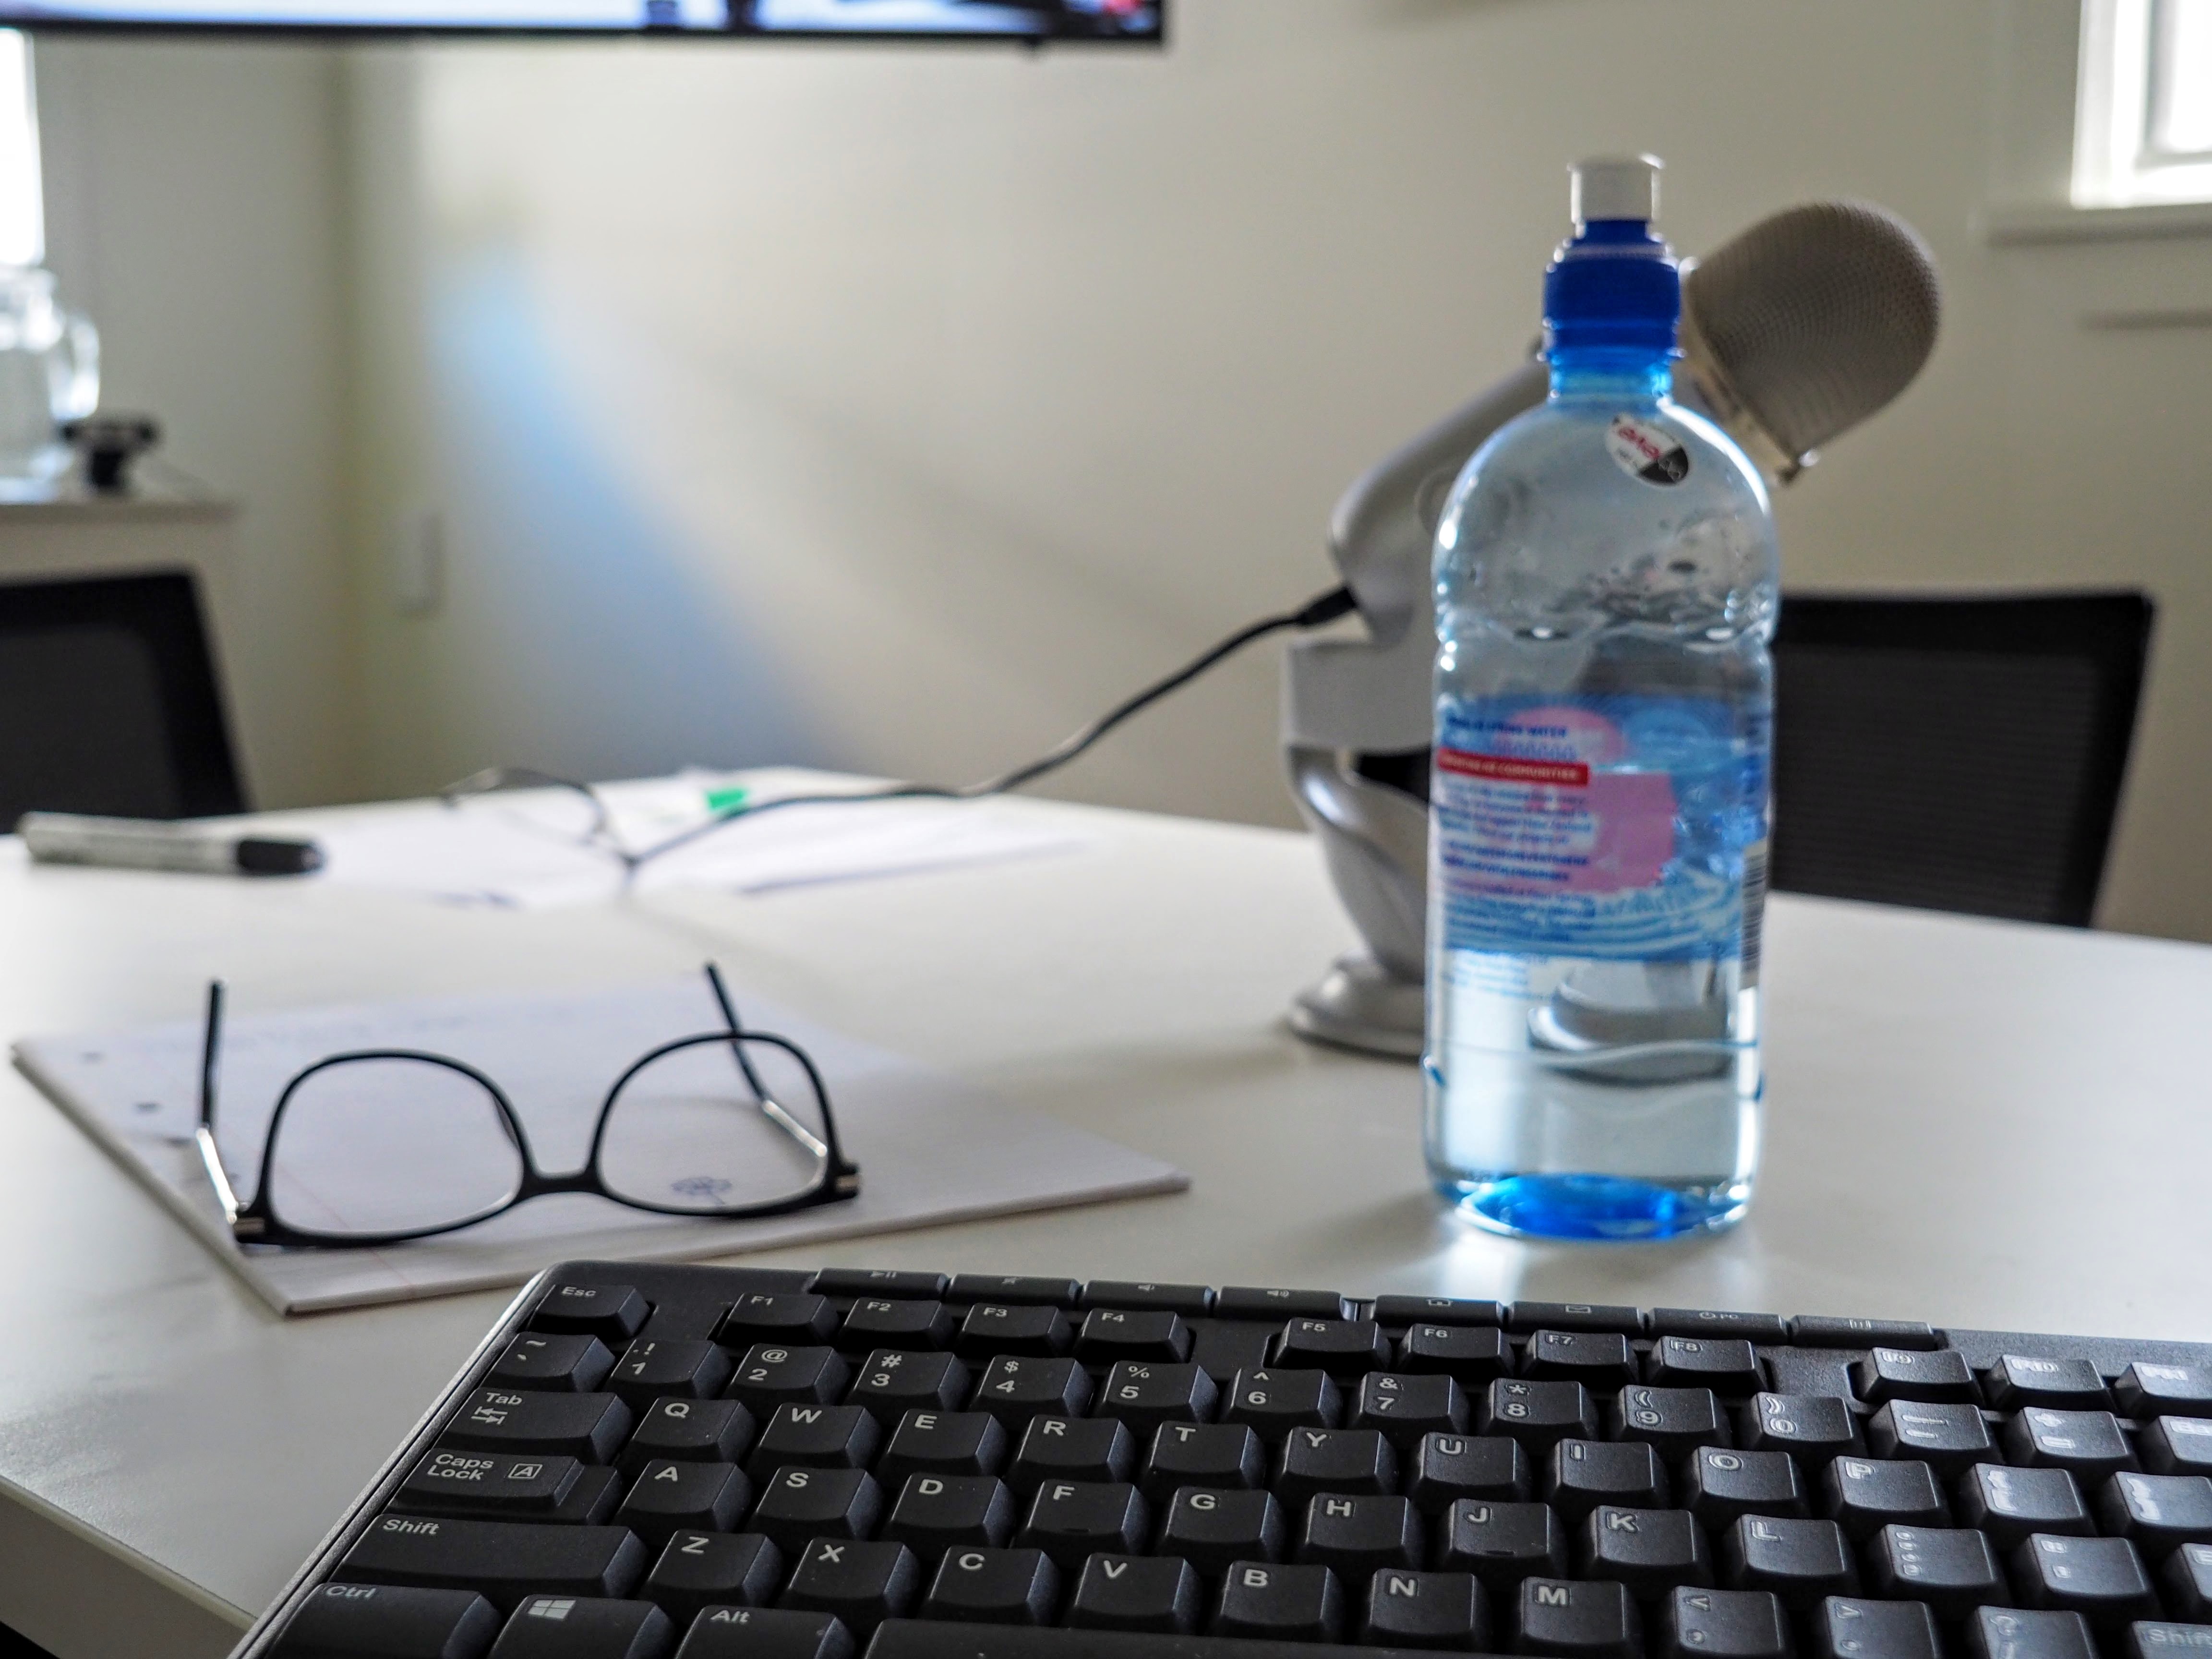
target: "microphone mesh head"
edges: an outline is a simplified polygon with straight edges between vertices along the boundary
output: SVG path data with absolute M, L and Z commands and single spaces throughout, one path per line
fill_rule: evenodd
M 1939 284 L 1932 256 L 1915 232 L 1899 219 L 1870 204 L 1842 201 L 1810 204 L 1777 214 L 1750 228 L 1693 267 L 1684 282 L 1684 306 L 1738 401 L 1791 458 L 1801 458 L 1888 403 L 1913 379 L 1933 350 L 1940 310 Z

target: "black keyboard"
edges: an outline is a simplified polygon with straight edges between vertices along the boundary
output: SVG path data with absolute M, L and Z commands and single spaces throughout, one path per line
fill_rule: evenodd
M 578 1262 L 536 1279 L 238 1652 L 279 1659 L 1278 1659 L 1321 1644 L 1627 1659 L 2212 1659 L 2212 1345 L 2067 1338 L 1872 1320 L 1035 1278 Z

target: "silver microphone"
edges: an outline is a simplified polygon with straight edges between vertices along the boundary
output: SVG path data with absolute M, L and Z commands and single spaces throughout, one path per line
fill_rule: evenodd
M 1540 359 L 1528 362 L 1385 458 L 1347 489 L 1331 516 L 1330 552 L 1365 622 L 1367 638 L 1308 637 L 1294 642 L 1285 660 L 1281 735 L 1297 806 L 1318 837 L 1334 883 L 1369 948 L 1366 956 L 1346 958 L 1293 1006 L 1291 1025 L 1308 1036 L 1387 1054 L 1416 1055 L 1420 1051 L 1427 810 L 1415 795 L 1363 774 L 1389 773 L 1377 757 L 1424 768 L 1431 728 L 1431 679 L 1436 647 L 1430 586 L 1431 542 L 1448 492 L 1469 456 L 1499 427 L 1545 398 L 1549 375 Z M 1776 484 L 1788 482 L 1814 460 L 1820 447 L 1888 404 L 1913 380 L 1933 350 L 1941 313 L 1938 275 L 1928 247 L 1905 222 L 1872 204 L 1839 200 L 1800 205 L 1758 222 L 1701 261 L 1686 261 L 1676 398 L 1716 419 Z

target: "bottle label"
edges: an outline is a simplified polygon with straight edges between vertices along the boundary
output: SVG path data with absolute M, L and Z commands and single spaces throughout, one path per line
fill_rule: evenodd
M 1443 699 L 1431 786 L 1431 878 L 1433 908 L 1446 949 L 1648 959 L 1717 959 L 1738 957 L 1745 938 L 1747 855 L 1765 836 L 1765 736 L 1763 716 L 1747 729 L 1744 714 L 1718 699 L 1641 696 Z
M 1688 475 L 1692 465 L 1687 451 L 1674 434 L 1654 418 L 1623 413 L 1613 416 L 1607 433 L 1607 448 L 1615 464 L 1632 477 L 1658 486 L 1672 486 L 1680 483 Z

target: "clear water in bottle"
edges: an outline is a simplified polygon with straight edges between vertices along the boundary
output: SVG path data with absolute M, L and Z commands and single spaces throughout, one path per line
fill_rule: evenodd
M 1664 245 L 1650 234 L 1658 169 L 1648 158 L 1577 169 L 1577 233 L 1547 276 L 1550 399 L 1494 434 L 1462 471 L 1439 522 L 1435 568 L 1439 642 L 1431 798 L 1425 1146 L 1433 1182 L 1471 1218 L 1495 1231 L 1549 1237 L 1643 1240 L 1726 1227 L 1746 1212 L 1757 1166 L 1762 1087 L 1758 969 L 1767 819 L 1777 552 L 1766 489 L 1754 466 L 1718 428 L 1669 399 L 1680 280 Z

